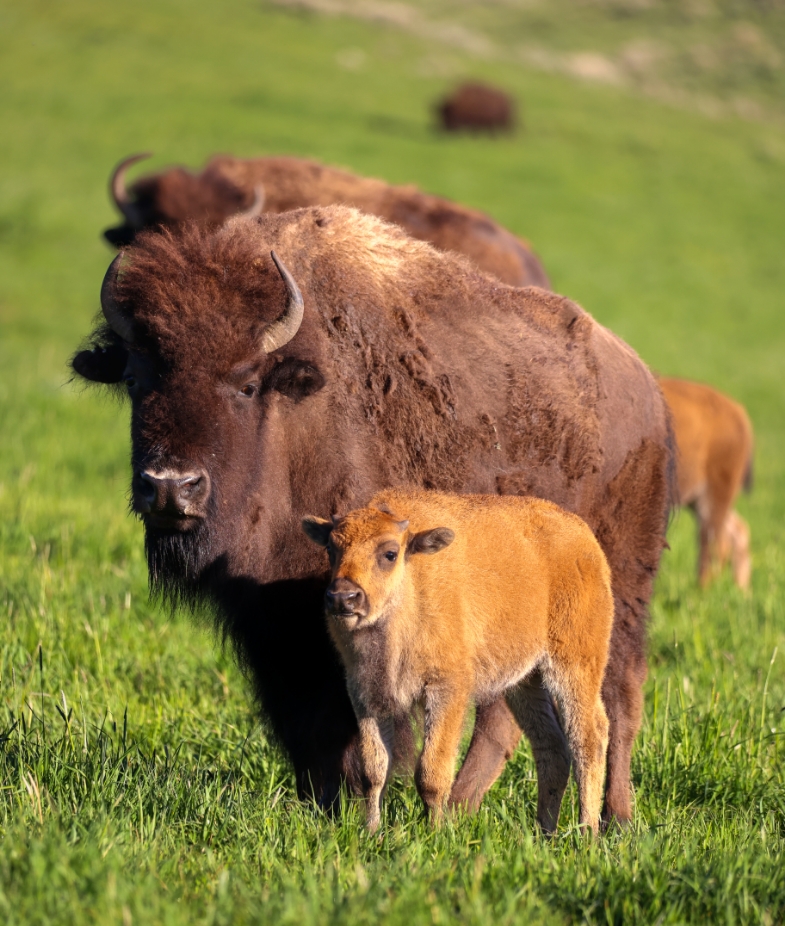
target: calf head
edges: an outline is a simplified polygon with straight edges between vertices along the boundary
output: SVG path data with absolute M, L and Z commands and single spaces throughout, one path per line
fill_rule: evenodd
M 400 602 L 404 591 L 407 562 L 412 555 L 436 553 L 453 543 L 454 531 L 441 527 L 419 532 L 410 532 L 408 520 L 400 520 L 389 511 L 370 507 L 356 510 L 341 519 L 325 520 L 311 515 L 302 521 L 303 530 L 311 540 L 327 549 L 331 568 L 331 582 L 325 594 L 325 606 L 328 616 L 347 630 L 363 629 L 374 625 L 391 613 Z

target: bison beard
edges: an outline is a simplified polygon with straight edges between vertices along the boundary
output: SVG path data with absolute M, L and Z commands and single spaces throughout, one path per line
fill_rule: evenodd
M 212 547 L 210 526 L 211 521 L 206 518 L 199 521 L 197 526 L 185 531 L 163 532 L 146 525 L 145 536 L 145 550 L 148 564 L 149 586 L 152 597 L 159 599 L 173 611 L 181 606 L 193 612 L 203 599 L 207 574 L 204 567 L 212 561 L 211 551 Z
M 227 554 L 215 557 L 210 515 L 187 531 L 167 532 L 146 526 L 145 541 L 151 597 L 160 601 L 173 612 L 181 607 L 193 614 L 206 607 L 213 613 L 221 638 L 231 644 L 243 672 L 254 687 L 257 704 L 295 766 L 298 796 L 314 798 L 323 809 L 334 810 L 343 778 L 352 790 L 359 791 L 360 767 L 351 745 L 356 733 L 354 714 L 346 697 L 342 666 L 329 640 L 320 612 L 326 581 L 260 583 L 249 577 L 230 576 Z M 291 686 L 291 667 L 279 654 L 297 650 L 299 671 L 308 684 Z M 404 724 L 396 755 L 398 764 L 407 762 L 412 747 Z M 246 619 L 249 613 L 286 616 L 271 621 Z M 313 691 L 320 693 L 318 706 L 314 704 Z
M 452 492 L 529 494 L 550 499 L 585 518 L 601 542 L 612 568 L 616 613 L 604 698 L 611 725 L 605 817 L 630 818 L 629 759 L 642 708 L 646 607 L 665 538 L 673 449 L 664 404 L 654 380 L 634 352 L 568 300 L 540 290 L 503 287 L 455 255 L 442 254 L 373 218 L 339 206 L 236 221 L 214 232 L 186 226 L 175 233 L 146 233 L 124 257 L 110 305 L 121 322 L 110 337 L 97 332 L 94 351 L 74 357 L 73 368 L 94 381 L 107 382 L 120 365 L 103 361 L 102 345 L 128 351 L 134 461 L 155 457 L 162 468 L 207 473 L 215 493 L 190 535 L 149 530 L 147 544 L 152 588 L 171 604 L 208 602 L 254 683 L 259 701 L 295 765 L 299 790 L 331 804 L 342 776 L 356 783 L 352 745 L 357 730 L 337 657 L 329 643 L 321 612 L 327 567 L 299 529 L 300 519 L 313 510 L 340 513 L 361 505 L 384 486 L 410 484 Z M 521 736 L 502 700 L 479 706 L 472 745 L 453 792 L 453 801 L 476 807 Z M 305 310 L 298 332 L 271 353 L 262 350 L 263 336 L 283 315 L 285 288 L 269 256 L 274 247 L 302 288 Z M 527 731 L 536 755 L 547 746 L 535 722 Z

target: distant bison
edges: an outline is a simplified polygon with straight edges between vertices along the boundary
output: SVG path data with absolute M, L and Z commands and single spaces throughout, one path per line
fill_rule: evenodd
M 348 691 L 358 723 L 368 828 L 375 830 L 380 822 L 380 802 L 392 764 L 395 718 L 422 703 L 427 721 L 415 782 L 432 821 L 439 822 L 450 792 L 465 719 L 471 702 L 482 704 L 503 696 L 521 728 L 531 727 L 530 677 L 537 674 L 560 706 L 564 733 L 557 723 L 550 726 L 551 747 L 541 753 L 538 768 L 538 821 L 546 833 L 555 831 L 572 759 L 579 790 L 579 824 L 598 831 L 609 724 L 600 698 L 614 611 L 610 571 L 599 544 L 584 521 L 546 501 L 529 497 L 458 495 L 395 488 L 378 494 L 368 505 L 335 521 L 312 517 L 303 520 L 305 534 L 328 550 L 332 578 L 325 595 L 328 628 L 345 666 Z
M 130 244 L 141 229 L 158 226 L 171 227 L 188 220 L 214 226 L 237 214 L 279 213 L 303 207 L 347 204 L 401 226 L 413 237 L 430 243 L 441 250 L 459 252 L 470 258 L 479 268 L 514 286 L 535 285 L 550 289 L 549 279 L 530 246 L 482 213 L 418 190 L 415 186 L 392 186 L 378 179 L 363 177 L 306 160 L 291 157 L 240 159 L 222 156 L 213 158 L 198 175 L 178 167 L 142 177 L 126 188 L 125 177 L 128 167 L 148 155 L 136 155 L 118 164 L 110 183 L 113 200 L 126 219 L 123 225 L 105 231 L 106 240 L 118 247 Z
M 539 495 L 581 515 L 593 529 L 612 567 L 615 617 L 603 695 L 611 727 L 604 815 L 630 818 L 630 753 L 641 715 L 645 662 L 646 610 L 665 537 L 673 454 L 666 408 L 656 381 L 632 350 L 573 303 L 540 289 L 508 287 L 481 273 L 463 257 L 437 251 L 376 218 L 336 205 L 235 220 L 213 230 L 194 225 L 144 234 L 109 267 L 100 296 L 105 322 L 72 361 L 75 372 L 91 381 L 124 383 L 131 400 L 132 506 L 144 522 L 150 585 L 172 602 L 209 602 L 255 683 L 258 699 L 294 763 L 299 791 L 328 804 L 338 795 L 342 774 L 358 789 L 355 718 L 321 612 L 328 579 L 321 557 L 300 529 L 301 518 L 314 511 L 346 513 L 388 486 L 407 484 L 450 492 Z M 501 697 L 479 708 L 471 747 L 450 800 L 475 807 L 518 743 L 521 732 Z M 535 678 L 529 693 L 528 733 L 538 765 L 548 761 L 556 721 L 550 698 Z
M 753 435 L 751 423 L 744 407 L 710 386 L 679 379 L 661 378 L 660 385 L 671 412 L 676 443 L 679 502 L 693 510 L 699 525 L 699 549 L 698 570 L 700 583 L 705 586 L 729 558 L 735 581 L 743 590 L 749 586 L 751 571 L 749 527 L 732 506 L 742 487 L 749 492 L 752 483 Z
M 513 130 L 516 121 L 515 106 L 510 96 L 503 91 L 480 83 L 470 82 L 461 85 L 437 105 L 437 113 L 442 127 L 448 131 L 493 132 Z

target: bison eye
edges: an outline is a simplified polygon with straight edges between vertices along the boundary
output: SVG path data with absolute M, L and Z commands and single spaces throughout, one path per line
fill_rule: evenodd
M 258 388 L 257 384 L 251 383 L 247 383 L 238 391 L 243 397 L 251 398 L 257 394 Z
M 392 550 L 386 551 L 383 555 L 386 560 L 391 563 L 395 562 L 397 558 L 397 552 Z
M 128 390 L 131 391 L 136 387 L 137 381 L 135 377 L 129 375 L 123 378 L 125 384 Z

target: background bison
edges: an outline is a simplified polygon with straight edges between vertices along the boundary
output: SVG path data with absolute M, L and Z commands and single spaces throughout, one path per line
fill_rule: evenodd
M 476 82 L 468 82 L 461 85 L 438 104 L 437 112 L 442 128 L 448 131 L 493 132 L 503 131 L 510 132 L 515 127 L 516 115 L 514 102 L 508 94 L 496 88 Z
M 111 196 L 126 220 L 123 225 L 106 230 L 105 237 L 117 247 L 130 243 L 137 232 L 147 227 L 172 226 L 189 220 L 216 226 L 239 212 L 254 211 L 276 213 L 308 206 L 339 204 L 350 205 L 403 227 L 412 237 L 426 241 L 440 249 L 458 251 L 473 260 L 481 269 L 512 285 L 550 287 L 546 273 L 530 246 L 482 213 L 418 190 L 415 186 L 393 186 L 376 179 L 359 176 L 307 160 L 288 157 L 241 159 L 223 156 L 213 158 L 198 175 L 179 167 L 142 177 L 126 189 L 125 178 L 127 168 L 147 155 L 136 155 L 119 163 L 110 181 Z
M 615 620 L 603 695 L 611 726 L 604 816 L 630 817 L 629 754 L 640 720 L 645 662 L 645 613 L 665 536 L 672 456 L 665 404 L 654 380 L 634 352 L 572 302 L 540 290 L 501 286 L 456 255 L 443 254 L 377 219 L 343 207 L 309 209 L 229 223 L 217 231 L 185 226 L 175 233 L 147 233 L 109 268 L 101 298 L 108 325 L 94 333 L 94 346 L 74 356 L 73 370 L 91 381 L 125 381 L 130 395 L 134 508 L 144 520 L 151 586 L 173 602 L 209 600 L 254 679 L 259 699 L 294 762 L 301 794 L 312 788 L 323 802 L 334 800 L 342 773 L 357 781 L 352 752 L 357 730 L 339 665 L 322 624 L 321 603 L 326 581 L 322 562 L 299 528 L 308 511 L 346 512 L 388 485 L 410 484 L 447 491 L 534 495 L 553 500 L 587 519 L 613 567 Z M 480 705 L 470 749 L 451 798 L 475 807 L 521 736 L 503 700 Z M 545 760 L 551 703 L 538 686 L 533 687 L 530 737 L 538 764 Z M 273 248 L 295 280 L 269 258 Z
M 677 468 L 679 503 L 690 508 L 697 518 L 699 542 L 698 574 L 701 584 L 705 586 L 729 559 L 736 583 L 743 589 L 748 588 L 751 576 L 750 535 L 746 521 L 732 507 L 742 487 L 748 492 L 752 486 L 753 450 L 753 431 L 747 412 L 741 405 L 710 386 L 681 379 L 661 378 L 659 382 L 671 414 L 677 450 Z

